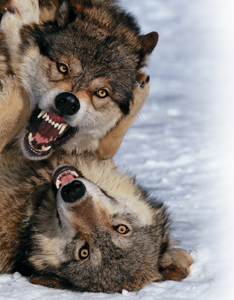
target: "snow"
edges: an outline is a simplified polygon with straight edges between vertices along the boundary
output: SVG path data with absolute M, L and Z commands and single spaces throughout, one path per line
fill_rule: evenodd
M 63 299 L 70 300 L 81 299 L 120 300 L 143 299 L 152 300 L 207 299 L 234 300 L 233 275 L 233 207 L 232 203 L 234 170 L 233 123 L 233 42 L 233 3 L 229 0 L 223 2 L 219 0 L 176 1 L 162 0 L 123 0 L 119 2 L 136 15 L 144 33 L 154 30 L 158 31 L 160 36 L 158 45 L 150 59 L 149 66 L 146 70 L 151 77 L 151 93 L 140 115 L 129 131 L 115 159 L 116 164 L 121 167 L 125 167 L 138 176 L 138 181 L 149 189 L 153 196 L 157 196 L 169 206 L 173 221 L 172 236 L 179 241 L 179 246 L 190 251 L 195 262 L 191 267 L 191 273 L 188 278 L 180 282 L 169 281 L 149 284 L 137 292 L 132 293 L 124 290 L 121 294 L 95 294 L 56 290 L 32 285 L 18 273 L 0 276 L 0 300 Z

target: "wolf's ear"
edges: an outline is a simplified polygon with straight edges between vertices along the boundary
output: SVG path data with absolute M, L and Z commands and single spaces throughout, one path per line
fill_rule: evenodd
M 78 13 L 82 12 L 86 7 L 92 7 L 92 3 L 91 0 L 68 0 L 70 1 L 65 0 L 63 1 L 62 1 L 57 11 L 57 15 L 56 20 L 57 18 L 58 25 L 62 27 L 69 23 L 73 22 L 75 19 Z
M 159 271 L 161 274 L 163 278 L 163 280 L 172 280 L 177 281 L 181 280 L 185 278 L 189 275 L 190 271 L 189 266 L 194 262 L 192 258 L 188 252 L 182 249 L 177 249 L 169 248 L 163 255 L 159 261 Z
M 68 289 L 72 290 L 74 286 L 68 281 L 57 276 L 53 275 L 49 275 L 43 274 L 45 275 L 32 275 L 30 278 L 30 282 L 33 284 L 35 284 L 53 288 L 62 289 Z
M 148 55 L 152 52 L 156 45 L 158 41 L 158 37 L 159 37 L 157 32 L 151 32 L 145 35 L 141 35 L 139 36 L 140 40 L 141 47 L 142 51 L 142 58 L 140 66 L 141 67 L 145 65 Z

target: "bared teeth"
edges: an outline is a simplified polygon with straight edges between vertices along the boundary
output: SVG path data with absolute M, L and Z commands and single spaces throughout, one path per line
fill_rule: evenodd
M 40 117 L 44 118 L 45 113 L 47 116 L 47 112 L 43 110 L 39 113 L 39 114 L 37 118 L 42 118 Z
M 59 134 L 62 134 L 66 128 L 67 126 L 67 124 L 63 123 L 58 123 L 55 121 L 51 119 L 50 118 L 50 117 L 46 111 L 42 110 L 39 114 L 37 118 L 42 118 L 50 124 L 54 126 L 55 129 L 56 127 L 59 131 Z
M 64 172 L 59 175 L 55 183 L 55 184 L 58 190 L 60 188 L 61 184 L 61 183 L 63 176 L 71 174 L 69 175 L 71 175 L 75 178 L 74 179 L 79 177 L 79 176 L 76 172 L 71 170 L 68 170 Z
M 28 137 L 29 142 L 32 143 L 34 139 L 32 134 L 31 131 Z
M 46 112 L 45 110 L 41 110 L 37 117 L 39 119 L 41 119 L 41 122 L 38 128 L 40 132 L 36 133 L 29 132 L 28 137 L 28 143 L 30 144 L 31 148 L 38 152 L 47 152 L 53 147 L 48 145 L 48 143 L 55 141 L 60 135 L 62 135 L 66 128 L 67 128 L 68 124 L 64 123 L 62 119 L 58 117 L 52 115 L 54 114 Z M 48 126 L 44 123 L 42 123 L 42 122 L 46 122 L 51 125 L 49 126 Z M 52 128 L 52 125 L 56 129 L 55 132 Z M 72 174 L 73 177 L 76 174 Z M 42 133 L 43 132 L 41 135 L 40 131 L 40 129 Z M 44 139 L 43 137 L 44 134 Z
M 70 171 L 70 174 L 77 178 L 79 177 L 78 174 L 74 171 Z
M 37 149 L 35 149 L 32 143 L 34 140 L 32 133 L 30 131 L 28 138 L 29 143 L 31 147 L 37 151 L 39 150 Z M 42 145 L 40 151 L 46 152 L 50 150 L 50 149 L 53 147 L 49 146 Z
M 56 181 L 56 186 L 58 190 L 61 184 L 61 182 L 58 178 Z
M 59 132 L 59 134 L 62 134 L 66 128 L 67 126 L 67 124 L 62 124 L 62 126 Z
M 47 146 L 42 145 L 41 150 L 45 152 L 46 151 L 50 150 L 51 148 L 51 146 L 45 147 Z

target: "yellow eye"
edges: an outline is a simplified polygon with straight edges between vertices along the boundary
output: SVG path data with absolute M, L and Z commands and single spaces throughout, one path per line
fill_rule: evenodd
M 123 225 L 119 225 L 114 228 L 118 233 L 123 234 L 127 234 L 129 232 L 129 228 L 127 226 Z
M 57 67 L 58 71 L 64 75 L 67 75 L 68 73 L 68 68 L 65 64 L 59 63 L 57 63 Z
M 86 245 L 85 247 L 81 248 L 79 252 L 79 256 L 81 260 L 82 260 L 86 259 L 89 255 L 89 250 Z
M 96 93 L 95 93 L 97 97 L 102 98 L 104 98 L 108 96 L 109 95 L 107 90 L 103 89 L 98 90 Z

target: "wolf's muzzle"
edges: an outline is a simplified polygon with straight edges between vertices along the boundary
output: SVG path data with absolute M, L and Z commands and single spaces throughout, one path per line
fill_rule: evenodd
M 80 104 L 79 100 L 73 93 L 67 92 L 63 92 L 56 96 L 55 101 L 55 105 L 59 112 L 63 114 L 64 115 L 73 115 L 77 113 L 80 108 Z
M 64 202 L 72 203 L 80 200 L 84 197 L 86 190 L 85 185 L 79 180 L 74 180 L 69 183 L 63 186 L 61 190 L 61 196 Z

